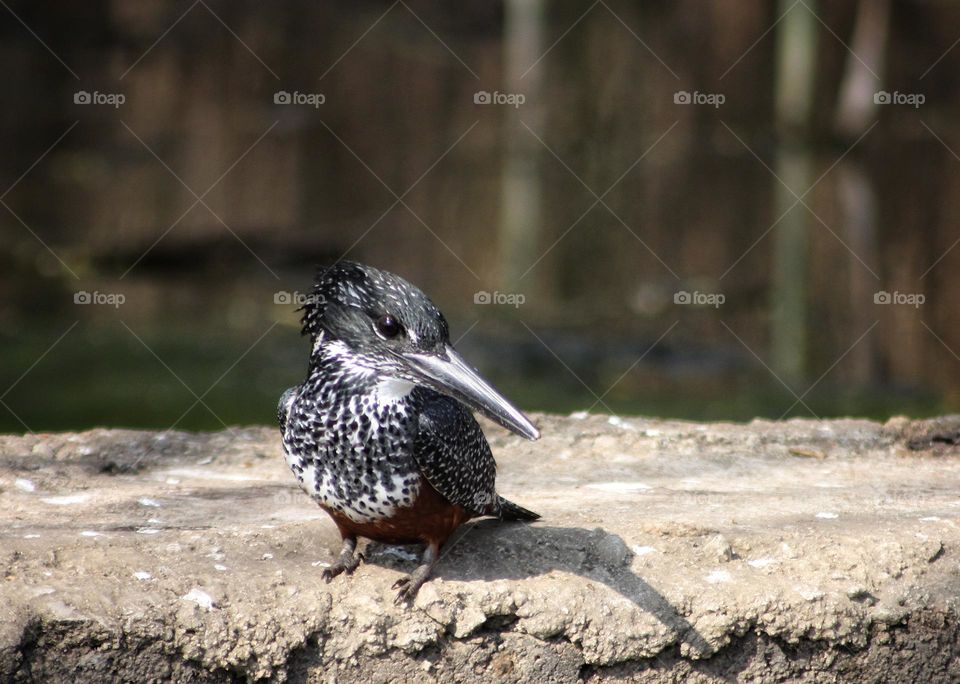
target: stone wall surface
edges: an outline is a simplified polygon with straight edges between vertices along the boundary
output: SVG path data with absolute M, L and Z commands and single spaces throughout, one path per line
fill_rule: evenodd
M 112 430 L 0 437 L 0 681 L 225 681 L 392 682 L 396 681 L 715 682 L 960 681 L 960 528 L 960 417 L 880 423 L 852 420 L 702 424 L 576 414 L 535 418 L 545 436 L 532 444 L 485 424 L 499 465 L 499 492 L 544 516 L 533 525 L 478 521 L 463 527 L 447 546 L 433 577 L 411 605 L 394 606 L 393 581 L 414 567 L 417 549 L 370 544 L 356 574 L 326 583 L 319 576 L 340 546 L 334 525 L 297 487 L 282 458 L 276 428 L 240 428 L 206 434 Z

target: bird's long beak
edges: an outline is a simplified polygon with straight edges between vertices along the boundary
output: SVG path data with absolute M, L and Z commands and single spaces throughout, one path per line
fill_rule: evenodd
M 540 436 L 539 431 L 524 414 L 500 394 L 488 383 L 449 345 L 445 345 L 444 349 L 438 354 L 403 353 L 399 355 L 411 371 L 428 387 L 458 400 L 506 428 L 530 440 L 537 440 Z

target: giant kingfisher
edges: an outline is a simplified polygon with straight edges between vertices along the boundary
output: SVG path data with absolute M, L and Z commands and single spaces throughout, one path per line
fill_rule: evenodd
M 496 465 L 485 436 L 470 410 L 476 410 L 508 429 L 532 441 L 540 437 L 538 429 L 474 370 L 450 345 L 448 324 L 441 312 L 423 292 L 399 276 L 358 263 L 342 261 L 319 272 L 311 295 L 303 306 L 302 333 L 310 337 L 311 351 L 306 381 L 284 392 L 277 409 L 286 460 L 302 488 L 331 516 L 343 540 L 339 558 L 322 573 L 327 581 L 342 573 L 352 574 L 362 558 L 356 549 L 358 536 L 388 544 L 425 544 L 421 565 L 395 583 L 397 603 L 414 597 L 431 572 L 442 546 L 462 523 L 476 517 L 491 516 L 510 521 L 533 521 L 540 516 L 497 495 L 495 488 Z

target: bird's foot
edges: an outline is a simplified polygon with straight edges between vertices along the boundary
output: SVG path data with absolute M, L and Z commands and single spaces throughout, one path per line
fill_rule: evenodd
M 397 580 L 391 587 L 399 590 L 393 604 L 398 605 L 408 600 L 413 600 L 421 587 L 428 578 L 433 564 L 425 564 L 420 566 L 412 573 Z
M 329 583 L 335 577 L 343 573 L 351 575 L 354 571 L 364 559 L 363 553 L 352 554 L 341 553 L 337 561 L 323 570 L 321 575 L 324 580 Z

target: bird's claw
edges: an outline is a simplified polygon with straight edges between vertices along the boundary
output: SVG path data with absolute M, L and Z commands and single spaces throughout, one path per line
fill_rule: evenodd
M 414 599 L 423 583 L 414 581 L 412 577 L 408 575 L 398 579 L 392 586 L 392 589 L 397 589 L 399 590 L 394 600 L 394 605 L 400 605 L 406 601 Z
M 351 575 L 365 558 L 361 552 L 347 559 L 342 557 L 332 565 L 322 571 L 321 577 L 328 583 L 335 577 L 343 573 Z
M 411 592 L 409 586 L 405 586 L 398 591 L 393 603 L 398 606 L 413 598 L 415 596 L 415 592 Z
M 335 563 L 335 565 L 330 567 L 323 570 L 321 574 L 322 579 L 327 583 L 328 583 L 335 577 L 345 570 L 342 568 L 337 568 Z

